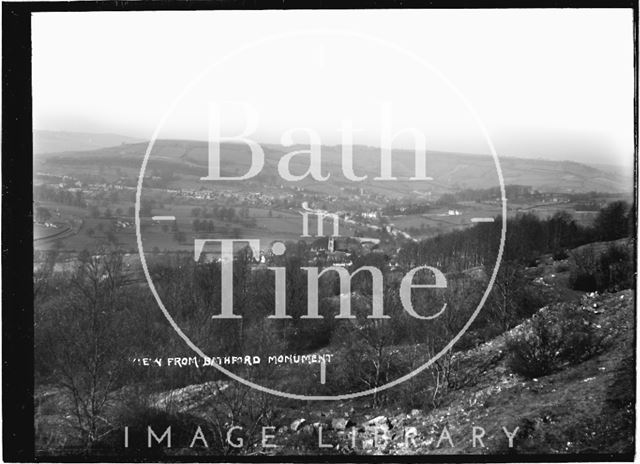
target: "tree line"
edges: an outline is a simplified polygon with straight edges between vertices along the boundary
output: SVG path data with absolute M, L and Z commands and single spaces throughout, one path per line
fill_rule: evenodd
M 542 219 L 532 213 L 522 213 L 508 219 L 503 259 L 529 263 L 542 254 L 551 253 L 558 257 L 566 256 L 567 250 L 596 241 L 610 241 L 634 235 L 636 218 L 634 206 L 622 201 L 615 201 L 600 209 L 592 225 L 582 227 L 567 211 L 560 211 L 548 218 Z M 415 243 L 408 243 L 399 251 L 399 260 L 404 263 L 421 262 L 430 262 L 437 267 L 449 271 L 460 271 L 494 262 L 500 245 L 500 234 L 502 227 L 502 217 L 498 216 L 492 223 L 478 223 L 469 228 L 450 232 Z

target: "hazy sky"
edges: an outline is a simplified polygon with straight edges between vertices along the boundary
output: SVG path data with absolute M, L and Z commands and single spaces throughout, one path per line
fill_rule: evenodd
M 633 47 L 631 10 L 513 10 L 452 10 L 300 11 L 217 12 L 37 13 L 33 15 L 33 85 L 35 129 L 115 133 L 148 139 L 181 92 L 193 85 L 168 115 L 159 137 L 207 138 L 209 102 L 222 104 L 223 133 L 231 134 L 245 128 L 247 117 L 233 101 L 252 105 L 259 117 L 253 137 L 259 141 L 277 143 L 288 128 L 309 127 L 320 133 L 322 144 L 340 144 L 342 119 L 353 120 L 354 142 L 379 146 L 383 102 L 391 102 L 393 132 L 409 126 L 425 132 L 428 149 L 489 153 L 485 139 L 467 103 L 486 127 L 499 155 L 568 159 L 593 163 L 630 164 L 633 159 Z M 410 145 L 412 138 L 406 135 L 397 139 L 397 145 Z M 305 137 L 298 134 L 294 141 L 305 144 Z

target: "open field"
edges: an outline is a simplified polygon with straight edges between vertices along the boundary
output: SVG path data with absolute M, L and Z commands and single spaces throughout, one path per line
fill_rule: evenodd
M 147 168 L 142 199 L 153 203 L 148 216 L 175 216 L 175 223 L 145 224 L 142 237 L 146 248 L 164 250 L 190 250 L 194 232 L 194 208 L 207 208 L 210 214 L 204 220 L 213 222 L 213 230 L 204 236 L 212 238 L 261 238 L 265 244 L 275 240 L 299 240 L 302 230 L 301 204 L 307 201 L 312 208 L 351 215 L 356 218 L 361 214 L 376 218 L 341 224 L 341 235 L 370 234 L 377 236 L 384 222 L 418 240 L 471 226 L 471 218 L 493 218 L 501 213 L 501 203 L 491 196 L 491 201 L 460 201 L 450 204 L 436 202 L 445 194 L 455 194 L 470 189 L 495 189 L 498 183 L 492 159 L 487 156 L 432 152 L 428 158 L 428 169 L 431 181 L 407 181 L 414 169 L 413 153 L 400 150 L 393 153 L 393 170 L 397 180 L 373 181 L 380 168 L 379 149 L 361 146 L 354 147 L 354 171 L 369 178 L 356 184 L 343 176 L 340 147 L 322 147 L 323 170 L 331 175 L 327 182 L 314 182 L 307 179 L 297 182 L 284 182 L 277 173 L 277 162 L 290 148 L 265 144 L 265 167 L 259 175 L 246 181 L 204 181 L 199 178 L 206 174 L 207 144 L 203 142 L 178 140 L 161 140 L 156 143 Z M 49 197 L 37 203 L 52 213 L 50 222 L 58 227 L 35 226 L 35 248 L 40 249 L 59 248 L 78 251 L 108 242 L 117 243 L 126 250 L 137 249 L 132 214 L 135 198 L 135 188 L 146 143 L 124 143 L 112 147 L 44 154 L 35 159 L 35 183 L 61 189 L 82 190 L 86 208 L 53 202 Z M 619 199 L 628 200 L 633 183 L 620 172 L 601 170 L 577 163 L 513 158 L 501 158 L 505 184 L 529 186 L 539 196 L 528 203 L 508 199 L 508 216 L 530 212 L 544 219 L 560 211 L 569 212 L 580 225 L 590 225 L 597 211 L 581 211 L 579 205 L 564 200 L 576 192 L 605 192 L 595 197 L 600 204 Z M 224 176 L 239 175 L 248 169 L 249 158 L 247 148 L 241 145 L 225 144 L 223 148 Z M 378 213 L 391 204 L 429 205 L 419 214 L 396 215 L 380 218 Z M 215 206 L 235 209 L 237 216 L 229 218 L 211 213 Z M 292 172 L 300 173 L 306 170 L 305 157 L 296 157 L 291 166 Z M 313 218 L 308 226 L 312 234 L 316 226 Z M 619 192 L 618 199 L 606 192 Z
M 213 222 L 214 228 L 213 233 L 194 232 L 193 223 L 196 218 L 191 210 L 213 203 L 201 200 L 183 200 L 179 203 L 165 203 L 151 211 L 154 216 L 175 216 L 178 230 L 184 232 L 185 240 L 181 243 L 176 240 L 173 221 L 153 222 L 147 219 L 143 223 L 143 244 L 148 251 L 156 248 L 162 251 L 191 250 L 193 238 L 261 238 L 263 247 L 275 240 L 296 241 L 301 240 L 302 228 L 302 217 L 297 208 L 284 209 L 249 207 L 247 220 L 255 221 L 255 225 L 249 226 L 216 218 L 200 219 Z M 59 226 L 55 228 L 34 224 L 34 246 L 38 249 L 50 249 L 54 247 L 77 251 L 94 248 L 114 238 L 123 249 L 133 251 L 137 249 L 133 216 L 128 215 L 135 203 L 124 201 L 109 203 L 109 207 L 98 207 L 99 217 L 90 217 L 88 209 L 46 201 L 38 203 L 52 212 L 52 222 Z M 421 239 L 472 226 L 471 218 L 494 218 L 501 214 L 501 205 L 497 202 L 462 202 L 454 207 L 434 208 L 427 213 L 389 216 L 385 218 L 389 224 L 417 239 Z M 591 225 L 598 211 L 578 211 L 573 203 L 538 203 L 532 204 L 508 203 L 508 216 L 513 217 L 518 214 L 530 213 L 542 218 L 547 218 L 560 211 L 565 211 L 572 215 L 579 224 L 584 226 Z M 357 228 L 367 235 L 377 232 L 364 224 L 358 225 L 340 222 L 340 235 L 353 236 Z M 309 232 L 314 235 L 317 227 L 315 217 L 311 214 L 309 222 Z M 325 234 L 332 230 L 330 220 L 325 220 Z M 112 216 L 104 217 L 106 209 L 112 212 Z
M 241 224 L 213 218 L 214 232 L 196 232 L 192 229 L 195 218 L 192 214 L 193 205 L 179 204 L 153 209 L 153 215 L 162 216 L 174 216 L 176 221 L 152 221 L 148 218 L 143 219 L 142 226 L 143 245 L 148 252 L 156 248 L 162 251 L 193 251 L 193 238 L 231 238 L 262 239 L 261 246 L 266 247 L 274 240 L 295 241 L 302 239 L 302 216 L 296 211 L 273 210 L 253 208 L 249 209 L 249 219 L 255 219 L 255 227 L 248 227 Z M 137 251 L 137 244 L 133 217 L 126 215 L 107 217 L 89 217 L 87 209 L 57 205 L 51 202 L 42 202 L 41 206 L 56 211 L 55 215 L 59 228 L 47 228 L 39 224 L 34 224 L 34 245 L 36 249 L 44 250 L 54 248 L 79 251 L 85 249 L 93 249 L 114 239 L 119 246 L 128 251 Z M 341 223 L 339 233 L 349 236 L 354 234 L 354 225 Z M 185 232 L 185 240 L 181 244 L 174 236 L 174 228 L 176 224 L 179 231 Z M 314 234 L 317 226 L 315 217 L 311 216 L 309 220 L 309 230 Z M 121 203 L 120 208 L 126 211 L 134 204 Z M 328 219 L 324 224 L 327 232 L 333 229 Z M 104 213 L 105 208 L 100 208 L 100 214 Z M 71 223 L 78 224 L 75 228 L 71 227 Z M 310 242 L 314 239 L 309 237 L 305 239 Z

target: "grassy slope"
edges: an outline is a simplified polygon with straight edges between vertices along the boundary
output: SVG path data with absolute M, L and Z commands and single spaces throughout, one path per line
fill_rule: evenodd
M 504 425 L 509 431 L 519 426 L 520 430 L 514 442 L 517 452 L 554 453 L 571 453 L 586 452 L 601 453 L 630 452 L 633 434 L 623 434 L 620 430 L 631 415 L 611 403 L 622 388 L 635 388 L 628 382 L 629 360 L 634 354 L 634 292 L 627 291 L 584 299 L 573 306 L 583 306 L 599 312 L 598 319 L 607 340 L 607 349 L 600 355 L 575 366 L 569 366 L 558 372 L 540 379 L 526 380 L 509 372 L 506 366 L 505 343 L 508 333 L 461 355 L 461 369 L 470 381 L 464 388 L 453 392 L 445 399 L 443 406 L 414 421 L 406 421 L 405 425 L 418 425 L 418 430 L 430 437 L 436 437 L 433 443 L 427 440 L 409 453 L 487 453 L 506 452 L 508 442 L 501 429 Z M 470 437 L 472 425 L 482 426 L 486 431 L 485 448 L 473 448 Z M 445 442 L 439 450 L 435 449 L 437 438 L 446 424 L 450 432 L 455 446 L 452 450 Z M 547 310 L 552 312 L 565 302 L 550 306 Z M 510 332 L 522 330 L 526 323 Z
M 388 435 L 390 440 L 371 447 L 373 433 L 359 431 L 355 449 L 351 449 L 351 435 L 329 431 L 324 434 L 328 443 L 340 443 L 341 452 L 361 454 L 423 455 L 428 454 L 554 454 L 575 453 L 608 454 L 632 453 L 634 448 L 635 362 L 634 291 L 627 290 L 617 293 L 590 296 L 585 294 L 579 299 L 550 305 L 540 311 L 556 311 L 566 304 L 577 310 L 595 311 L 607 347 L 600 355 L 576 365 L 566 366 L 550 375 L 530 381 L 512 373 L 507 366 L 506 339 L 513 334 L 528 328 L 530 320 L 474 349 L 455 354 L 458 363 L 458 388 L 447 393 L 440 401 L 440 406 L 428 412 L 372 408 L 357 403 L 328 404 L 323 408 L 297 405 L 290 418 L 304 417 L 310 422 L 327 420 L 325 416 L 334 417 L 348 416 L 359 424 L 370 418 L 382 415 L 388 416 L 393 426 Z M 486 432 L 481 445 L 474 447 L 471 430 L 474 426 L 482 427 Z M 416 427 L 418 434 L 413 445 L 405 446 L 404 433 L 408 427 Z M 513 449 L 509 449 L 502 426 L 511 432 L 518 427 Z M 451 436 L 454 447 L 444 440 L 438 448 L 438 440 L 446 426 Z M 280 441 L 297 443 L 300 439 L 290 438 L 290 432 L 282 434 Z M 317 439 L 307 439 L 308 453 L 316 450 Z M 299 452 L 285 447 L 281 454 Z

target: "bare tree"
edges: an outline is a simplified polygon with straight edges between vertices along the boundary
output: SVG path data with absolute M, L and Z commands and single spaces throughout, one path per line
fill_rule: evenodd
M 127 336 L 127 323 L 120 311 L 126 303 L 121 291 L 124 281 L 122 271 L 122 258 L 120 253 L 113 251 L 99 255 L 86 258 L 73 276 L 67 292 L 47 309 L 47 315 L 43 323 L 43 335 L 52 353 L 53 379 L 68 392 L 73 425 L 77 429 L 85 446 L 90 447 L 113 428 L 105 414 L 127 364 L 126 353 L 127 346 L 122 342 Z
M 519 304 L 521 295 L 523 290 L 526 285 L 522 272 L 521 267 L 515 263 L 506 261 L 502 263 L 496 277 L 490 297 L 487 302 L 486 309 L 489 318 L 499 325 L 502 332 L 510 329 L 513 324 L 518 318 L 520 310 Z
M 209 395 L 207 418 L 212 430 L 216 435 L 216 439 L 221 445 L 223 454 L 233 454 L 235 449 L 227 438 L 230 427 L 235 426 L 242 428 L 238 432 L 242 437 L 244 449 L 250 449 L 261 440 L 261 427 L 271 424 L 274 412 L 270 405 L 268 395 L 238 384 L 226 381 L 228 382 L 211 382 L 207 384 Z
M 34 270 L 34 300 L 36 300 L 47 292 L 51 278 L 52 278 L 55 266 L 58 256 L 58 251 L 54 249 L 43 252 L 43 261 L 37 265 Z

